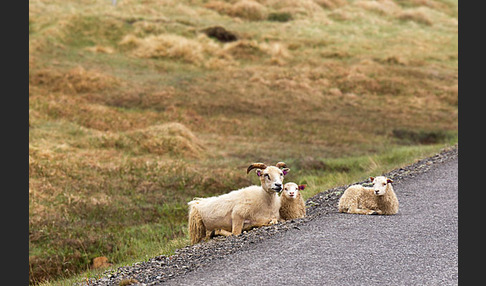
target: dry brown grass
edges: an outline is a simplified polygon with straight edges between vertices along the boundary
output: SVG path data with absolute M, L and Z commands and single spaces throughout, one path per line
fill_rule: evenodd
M 120 44 L 123 48 L 131 50 L 131 54 L 137 57 L 146 58 L 164 58 L 181 60 L 199 66 L 203 65 L 208 68 L 213 69 L 237 65 L 237 60 L 256 60 L 265 57 L 270 57 L 271 62 L 279 64 L 284 64 L 286 59 L 291 57 L 290 53 L 284 45 L 278 42 L 266 43 L 260 43 L 255 40 L 248 40 L 244 39 L 224 44 L 219 43 L 202 34 L 194 39 L 189 39 L 179 36 L 161 34 L 163 35 L 151 36 L 141 39 L 133 35 L 128 35 L 123 38 Z
M 314 2 L 324 8 L 332 10 L 339 8 L 343 6 L 348 5 L 348 1 L 344 0 L 314 0 Z
M 371 11 L 384 15 L 389 15 L 394 14 L 401 10 L 401 7 L 391 0 L 380 0 L 376 1 L 358 1 L 353 4 L 357 6 L 365 9 Z
M 229 14 L 234 17 L 238 17 L 247 20 L 254 21 L 258 21 L 263 20 L 267 18 L 268 14 L 267 8 L 263 5 L 255 1 L 251 0 L 241 0 L 232 5 Z
M 30 115 L 35 123 L 33 127 L 39 126 L 42 122 L 42 119 L 55 120 L 64 120 L 75 123 L 81 126 L 92 129 L 103 131 L 111 130 L 112 131 L 123 131 L 141 128 L 145 128 L 153 124 L 159 120 L 166 120 L 165 116 L 156 112 L 146 111 L 143 116 L 139 114 L 118 109 L 102 104 L 90 102 L 88 93 L 86 97 L 74 97 L 70 95 L 55 93 L 45 93 L 41 92 L 29 97 L 29 106 L 35 111 Z
M 224 14 L 250 21 L 257 21 L 266 20 L 271 11 L 281 13 L 288 13 L 294 18 L 301 18 L 312 17 L 317 14 L 321 17 L 326 17 L 321 7 L 332 9 L 340 7 L 346 4 L 344 0 L 324 0 L 320 1 L 306 0 L 266 0 L 262 1 L 246 0 L 242 0 L 240 1 L 231 1 L 234 3 L 230 3 L 221 1 L 211 1 L 205 4 L 204 7 L 214 10 L 221 14 Z
M 412 9 L 401 11 L 397 16 L 398 19 L 404 21 L 412 21 L 421 24 L 429 26 L 433 26 L 433 22 L 430 18 L 424 11 L 420 10 Z
M 46 69 L 36 70 L 31 73 L 29 78 L 30 84 L 44 86 L 54 92 L 75 93 L 83 93 L 100 91 L 115 87 L 120 84 L 120 81 L 114 77 L 95 70 L 87 70 L 81 66 L 79 66 L 64 72 L 52 69 Z
M 321 18 L 326 17 L 323 13 L 323 8 L 314 1 L 310 0 L 268 0 L 266 2 L 268 6 L 280 12 L 287 12 L 291 14 L 295 18 L 303 18 L 312 17 L 318 14 Z
M 163 35 L 151 36 L 141 39 L 128 35 L 120 43 L 121 45 L 134 47 L 133 54 L 138 57 L 145 58 L 162 58 L 177 59 L 196 64 L 202 63 L 204 59 L 203 48 L 199 42 L 177 35 L 167 34 L 161 34 Z
M 115 50 L 114 49 L 114 48 L 106 46 L 97 45 L 92 47 L 87 47 L 86 50 L 92 52 L 96 53 L 100 53 L 113 54 Z
M 188 128 L 182 124 L 173 122 L 175 123 L 169 123 L 153 126 L 143 130 L 138 130 L 130 133 L 127 135 L 149 153 L 158 154 L 162 154 L 169 153 L 191 158 L 201 158 L 204 150 L 204 146 Z
M 100 146 L 125 150 L 137 154 L 144 154 L 169 155 L 178 157 L 193 158 L 203 158 L 205 147 L 187 127 L 180 123 L 172 122 L 146 127 L 148 128 L 134 130 L 118 134 L 104 134 L 99 139 Z
M 217 11 L 218 13 L 223 14 L 230 15 L 232 11 L 232 4 L 222 1 L 210 1 L 204 4 L 205 9 L 206 8 Z
M 242 40 L 232 43 L 226 44 L 224 50 L 225 52 L 229 54 L 233 57 L 240 59 L 244 59 L 253 60 L 261 57 L 266 54 L 264 49 L 255 41 Z

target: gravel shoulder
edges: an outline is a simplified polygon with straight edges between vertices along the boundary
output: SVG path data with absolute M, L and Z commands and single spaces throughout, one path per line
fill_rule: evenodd
M 391 216 L 370 216 L 343 214 L 337 212 L 337 203 L 342 193 L 349 185 L 338 187 L 322 192 L 307 200 L 307 217 L 256 229 L 235 237 L 219 238 L 180 249 L 173 256 L 159 256 L 130 266 L 118 268 L 115 273 L 108 272 L 100 279 L 91 281 L 90 285 L 118 285 L 122 279 L 136 279 L 139 285 L 157 285 L 161 284 L 178 285 L 236 285 L 238 280 L 250 285 L 282 284 L 293 285 L 324 283 L 328 285 L 376 285 L 384 283 L 390 285 L 458 285 L 458 208 L 457 197 L 458 183 L 457 179 L 458 147 L 454 146 L 409 166 L 391 171 L 385 175 L 393 179 L 400 206 L 398 214 Z

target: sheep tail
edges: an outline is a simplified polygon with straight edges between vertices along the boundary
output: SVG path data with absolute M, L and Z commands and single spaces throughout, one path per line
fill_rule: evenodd
M 190 237 L 191 245 L 195 244 L 201 241 L 206 235 L 206 228 L 202 220 L 202 218 L 198 210 L 192 205 L 190 206 L 189 215 L 188 228 Z

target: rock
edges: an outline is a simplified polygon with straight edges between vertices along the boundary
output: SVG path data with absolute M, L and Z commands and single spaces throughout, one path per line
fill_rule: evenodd
M 203 33 L 207 35 L 208 37 L 216 39 L 221 42 L 231 42 L 236 41 L 238 40 L 237 36 L 233 33 L 220 26 L 212 26 L 214 27 L 209 27 L 202 30 L 200 31 Z

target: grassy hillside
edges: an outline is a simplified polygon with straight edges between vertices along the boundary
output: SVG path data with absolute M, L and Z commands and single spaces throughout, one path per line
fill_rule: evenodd
M 244 171 L 251 162 L 287 162 L 291 169 L 288 180 L 309 184 L 304 195 L 309 197 L 336 184 L 343 184 L 391 169 L 432 153 L 457 142 L 458 114 L 458 3 L 452 0 L 369 1 L 323 0 L 206 1 L 202 0 L 119 0 L 115 7 L 109 0 L 51 1 L 29 0 L 29 259 L 31 284 L 66 277 L 89 269 L 93 258 L 104 255 L 115 265 L 166 252 L 188 243 L 186 230 L 187 212 L 186 203 L 194 197 L 220 194 L 258 181 Z M 222 42 L 205 34 L 203 29 L 220 25 L 235 36 L 238 41 Z

